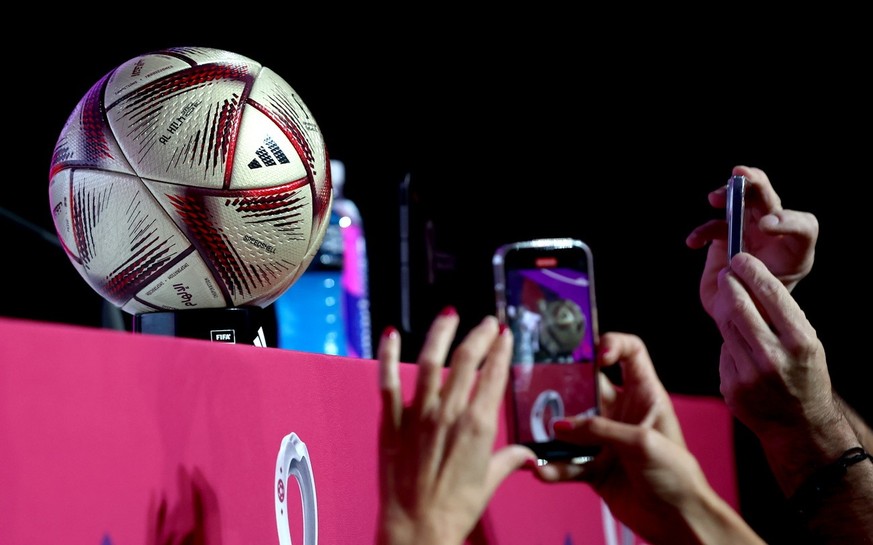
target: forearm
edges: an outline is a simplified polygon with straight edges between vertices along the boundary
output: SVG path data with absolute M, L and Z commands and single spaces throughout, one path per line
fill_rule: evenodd
M 873 459 L 861 447 L 848 451 L 835 462 L 816 471 L 790 499 L 789 504 L 794 514 L 808 533 L 810 543 L 825 545 L 848 543 L 855 544 L 873 544 Z
M 843 454 L 856 447 L 868 448 L 871 444 L 870 427 L 835 394 L 832 413 L 807 429 L 789 429 L 764 435 L 761 439 L 771 469 L 782 490 L 812 543 L 827 545 L 842 543 L 873 544 L 873 463 L 866 458 L 845 468 L 844 475 L 839 462 Z
M 688 503 L 683 510 L 683 520 L 689 533 L 687 539 L 671 543 L 686 543 L 690 545 L 767 545 L 733 508 L 729 505 L 713 490 L 707 487 L 698 500 Z
M 846 543 L 873 545 L 873 463 L 852 449 L 860 447 L 868 452 L 873 438 L 870 428 L 855 411 L 834 394 L 832 405 L 817 413 L 808 415 L 808 425 L 771 429 L 759 435 L 768 463 L 799 524 L 812 543 L 826 545 Z M 851 460 L 860 459 L 843 470 L 844 455 L 847 451 Z

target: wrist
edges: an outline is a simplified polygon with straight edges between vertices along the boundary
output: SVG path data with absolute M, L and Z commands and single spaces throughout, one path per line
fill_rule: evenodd
M 789 506 L 794 515 L 803 520 L 808 520 L 819 508 L 822 502 L 837 491 L 846 479 L 852 478 L 849 474 L 857 464 L 873 463 L 873 457 L 863 447 L 858 446 L 847 449 L 834 461 L 818 469 L 808 476 L 789 498 Z M 860 467 L 859 471 L 865 469 Z
M 380 518 L 377 529 L 376 540 L 376 545 L 462 545 L 465 537 L 459 537 L 455 528 L 450 524 L 441 524 L 429 517 L 422 517 L 416 519 L 405 516 Z
M 688 543 L 712 545 L 729 545 L 740 543 L 749 545 L 756 544 L 765 544 L 739 514 L 712 489 L 708 486 L 694 501 L 688 502 L 683 510 L 683 519 L 691 534 Z
M 826 414 L 807 419 L 803 424 L 781 426 L 764 433 L 758 434 L 769 465 L 781 489 L 786 496 L 790 496 L 815 471 L 835 461 L 848 449 L 858 445 L 859 441 L 851 425 L 837 405 L 832 403 Z

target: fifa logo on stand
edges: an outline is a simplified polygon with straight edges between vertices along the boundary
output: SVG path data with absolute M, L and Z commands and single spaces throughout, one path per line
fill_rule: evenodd
M 211 340 L 214 342 L 222 342 L 236 344 L 235 331 L 231 329 L 227 329 L 225 330 L 211 330 L 210 333 Z

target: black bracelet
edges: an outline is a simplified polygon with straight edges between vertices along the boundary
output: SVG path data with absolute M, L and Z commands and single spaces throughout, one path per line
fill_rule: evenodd
M 829 488 L 833 487 L 846 474 L 849 467 L 866 460 L 873 462 L 873 457 L 861 447 L 854 447 L 845 451 L 837 460 L 813 473 L 798 489 L 789 500 L 791 511 L 797 516 L 804 519 L 809 517 Z

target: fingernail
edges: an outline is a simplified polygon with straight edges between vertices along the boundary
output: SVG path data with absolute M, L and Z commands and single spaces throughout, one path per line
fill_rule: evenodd
M 454 306 L 450 305 L 443 308 L 443 309 L 440 313 L 441 316 L 455 316 L 458 314 L 456 309 Z
M 529 458 L 524 461 L 522 468 L 527 469 L 533 469 L 537 467 L 538 467 L 539 463 L 537 459 L 535 458 Z
M 499 335 L 503 335 L 507 330 L 508 332 L 508 325 L 506 324 L 500 324 L 499 329 Z
M 384 330 L 383 329 L 382 337 L 387 339 L 388 338 L 394 338 L 398 336 L 398 330 L 394 327 L 390 325 L 386 326 Z
M 567 420 L 558 420 L 554 422 L 553 427 L 555 431 L 569 431 L 573 429 L 573 423 Z

